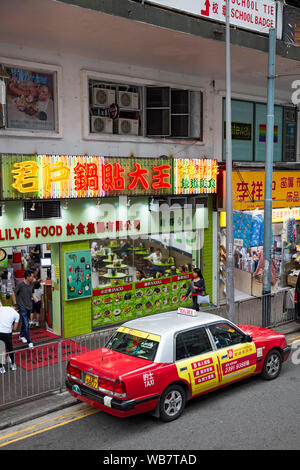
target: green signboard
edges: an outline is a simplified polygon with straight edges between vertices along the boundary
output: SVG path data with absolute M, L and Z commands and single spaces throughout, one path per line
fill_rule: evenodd
M 184 274 L 156 279 L 148 279 L 144 281 L 121 285 L 104 287 L 99 289 L 93 290 L 92 311 L 92 320 L 93 328 L 104 325 L 116 322 L 133 319 L 138 317 L 170 310 L 174 310 L 181 306 L 187 306 L 191 304 L 191 298 L 184 299 L 192 274 Z

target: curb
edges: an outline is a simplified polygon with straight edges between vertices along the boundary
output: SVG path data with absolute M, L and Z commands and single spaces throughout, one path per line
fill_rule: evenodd
M 78 404 L 74 397 L 70 396 L 69 392 L 65 392 L 61 393 L 57 392 L 52 395 L 45 398 L 41 398 L 36 400 L 32 400 L 25 404 L 15 406 L 11 408 L 0 411 L 1 418 L 0 431 L 10 427 L 19 425 L 24 423 L 44 416 L 49 414 Z

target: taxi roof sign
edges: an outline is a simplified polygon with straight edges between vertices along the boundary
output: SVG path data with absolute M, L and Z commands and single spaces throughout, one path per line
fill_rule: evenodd
M 193 309 L 181 307 L 179 308 L 178 309 L 178 314 L 180 314 L 194 317 L 197 316 L 197 311 Z

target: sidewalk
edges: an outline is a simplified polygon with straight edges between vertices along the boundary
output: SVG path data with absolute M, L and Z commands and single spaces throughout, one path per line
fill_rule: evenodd
M 10 408 L 0 411 L 0 430 L 24 423 L 25 422 L 32 420 L 63 409 L 78 403 L 67 391 L 61 393 L 57 392 L 43 398 L 33 399 L 25 404 L 15 405 Z M 272 329 L 279 333 L 285 334 L 290 334 L 294 332 L 298 332 L 300 336 L 300 325 L 295 322 L 292 322 Z
M 25 404 L 15 405 L 10 408 L 0 411 L 0 431 L 7 428 L 18 425 L 63 409 L 78 403 L 70 394 L 70 393 L 66 391 L 61 393 L 55 392 L 48 396 L 43 398 L 33 399 Z

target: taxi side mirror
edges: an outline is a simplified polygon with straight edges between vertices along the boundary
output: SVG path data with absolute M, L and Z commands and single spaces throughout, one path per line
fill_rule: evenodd
M 250 335 L 246 335 L 243 337 L 243 341 L 242 341 L 243 343 L 252 342 L 253 340 L 251 336 Z

